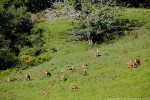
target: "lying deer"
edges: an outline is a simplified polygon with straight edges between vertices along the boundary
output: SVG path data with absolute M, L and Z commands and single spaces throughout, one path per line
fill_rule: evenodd
M 80 89 L 76 86 L 78 85 L 73 85 L 69 86 L 69 90 L 71 91 Z
M 16 79 L 17 81 L 17 79 L 13 77 L 9 77 L 8 79 L 7 77 L 7 82 L 14 82 Z

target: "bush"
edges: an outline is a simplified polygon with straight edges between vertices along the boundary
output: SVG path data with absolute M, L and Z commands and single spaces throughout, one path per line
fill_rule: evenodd
M 10 52 L 11 51 L 7 48 L 1 48 L 0 51 L 0 70 L 4 70 L 12 67 L 16 65 L 18 61 L 18 60 L 14 53 Z
M 29 55 L 23 55 L 19 58 L 21 58 L 21 62 L 24 64 L 26 64 L 30 63 L 33 59 L 33 57 Z
M 43 53 L 38 56 L 33 58 L 31 62 L 29 64 L 32 66 L 34 66 L 42 63 L 51 59 L 51 57 L 50 53 L 46 52 L 44 53 Z

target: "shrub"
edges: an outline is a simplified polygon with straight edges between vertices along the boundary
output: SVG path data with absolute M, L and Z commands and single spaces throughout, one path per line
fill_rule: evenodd
M 17 64 L 18 60 L 14 53 L 10 52 L 10 49 L 6 48 L 1 48 L 0 51 L 0 70 L 4 69 L 4 70 L 8 68 L 10 68 Z
M 51 57 L 50 53 L 46 52 L 44 53 L 43 53 L 38 56 L 33 58 L 33 59 L 30 63 L 31 66 L 34 66 L 42 63 L 51 59 Z
M 23 55 L 19 58 L 21 58 L 21 62 L 26 64 L 30 63 L 33 59 L 33 57 L 29 55 Z

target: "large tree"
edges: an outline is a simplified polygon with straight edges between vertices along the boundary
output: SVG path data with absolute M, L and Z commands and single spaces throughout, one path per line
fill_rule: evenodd
M 1 19 L 0 26 L 0 40 L 1 38 L 0 45 L 0 62 L 1 60 L 0 67 L 1 65 L 0 69 L 5 69 L 12 66 L 17 62 L 14 61 L 16 61 L 15 57 L 19 54 L 20 50 L 20 47 L 23 47 L 24 45 L 28 45 L 28 40 L 27 36 L 31 33 L 30 30 L 31 32 L 32 25 L 29 20 L 30 14 L 26 12 L 27 10 L 27 8 L 22 5 L 19 6 L 19 4 L 20 3 L 16 2 L 20 0 L 17 0 L 13 2 L 10 1 L 12 0 L 5 0 L 5 2 L 3 1 L 0 2 L 1 7 L 0 12 L 0 21 Z M 18 4 L 18 6 L 15 5 Z

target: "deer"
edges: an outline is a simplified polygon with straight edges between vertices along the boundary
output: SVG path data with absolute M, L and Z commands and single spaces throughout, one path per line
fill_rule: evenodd
M 7 77 L 7 82 L 14 82 L 16 79 L 17 81 L 17 79 L 13 77 L 9 77 L 8 79 Z
M 31 79 L 30 75 L 28 74 L 27 73 L 25 77 L 27 81 L 30 81 Z
M 100 55 L 99 52 L 99 50 L 94 50 L 94 55 L 97 59 Z
M 51 75 L 51 73 L 47 71 L 45 72 L 46 76 L 46 77 L 50 77 Z
M 75 70 L 75 67 L 73 66 L 68 66 L 68 68 L 66 69 L 71 70 Z
M 78 85 L 73 85 L 69 86 L 69 90 L 71 91 L 80 89 L 76 86 Z
M 136 68 L 137 66 L 137 64 L 133 61 L 131 60 L 127 62 L 128 66 L 128 68 Z
M 86 69 L 83 69 L 83 73 L 82 71 L 83 76 L 87 75 L 87 73 Z

